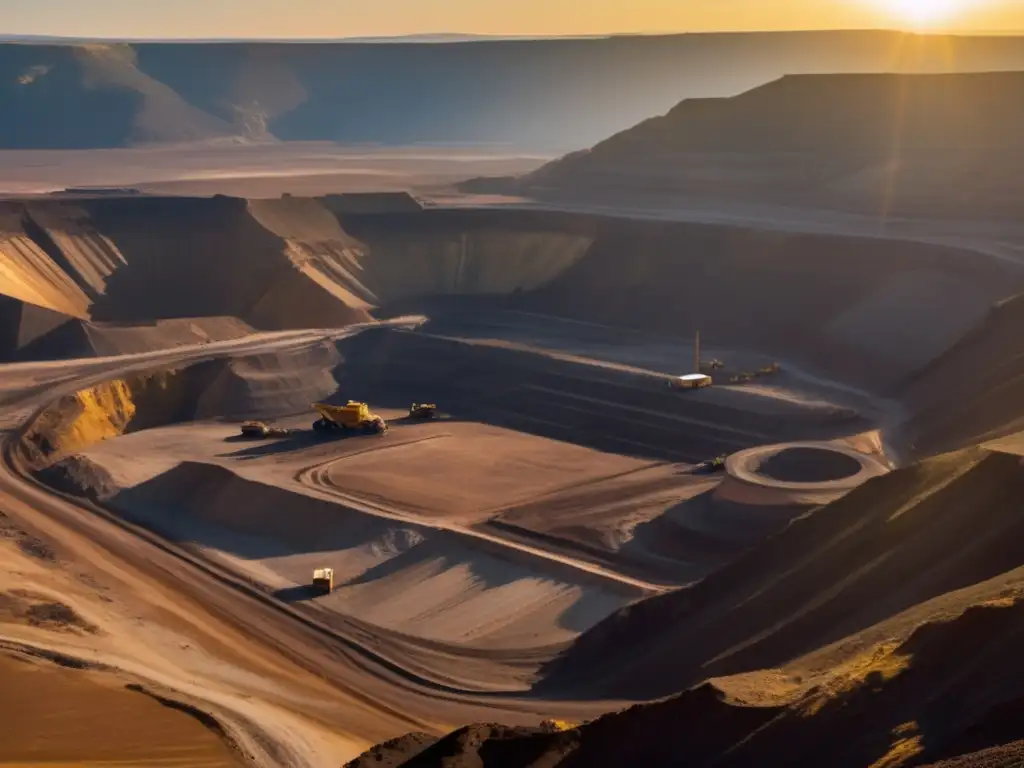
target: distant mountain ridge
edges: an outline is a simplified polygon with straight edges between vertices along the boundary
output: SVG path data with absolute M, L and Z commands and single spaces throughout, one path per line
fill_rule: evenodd
M 33 148 L 118 147 L 147 142 L 188 141 L 237 136 L 310 141 L 369 142 L 391 145 L 421 143 L 505 144 L 521 149 L 565 151 L 589 146 L 687 99 L 732 96 L 787 74 L 846 72 L 928 72 L 1024 69 L 1024 39 L 1017 37 L 918 36 L 883 31 L 716 34 L 546 39 L 449 38 L 445 33 L 416 40 L 318 42 L 124 43 L 27 40 L 0 44 L 0 111 L 14 118 L 0 123 L 0 149 Z
M 877 74 L 789 75 L 731 98 L 685 100 L 661 117 L 650 118 L 583 151 L 571 153 L 518 180 L 478 180 L 467 185 L 473 189 L 501 189 L 539 196 L 569 197 L 599 193 L 615 199 L 641 194 L 660 198 L 698 196 L 706 200 L 784 203 L 822 207 L 870 207 L 923 212 L 1004 214 L 1019 211 L 1024 185 L 1024 136 L 1018 128 L 1024 120 L 1024 72 L 977 72 L 945 74 Z

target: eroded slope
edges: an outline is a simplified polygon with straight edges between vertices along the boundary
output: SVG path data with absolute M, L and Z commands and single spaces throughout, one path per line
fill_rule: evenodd
M 797 202 L 815 207 L 852 205 L 872 212 L 906 210 L 963 215 L 965 209 L 988 215 L 1013 212 L 1019 188 L 1019 138 L 1012 128 L 1024 111 L 1018 72 L 981 72 L 965 74 L 841 74 L 788 76 L 733 97 L 685 100 L 662 117 L 649 119 L 582 152 L 571 154 L 525 177 L 515 186 L 534 194 L 589 197 L 599 190 L 608 197 L 626 200 L 632 196 L 689 195 L 734 201 Z
M 650 599 L 614 616 L 581 637 L 552 670 L 551 684 L 556 688 L 644 697 L 669 694 L 710 677 L 783 666 L 823 648 L 822 665 L 835 666 L 852 651 L 909 631 L 920 622 L 954 609 L 973 595 L 996 596 L 1006 585 L 1017 582 L 1016 570 L 1024 563 L 1016 505 L 1024 480 L 1019 458 L 975 449 L 936 458 L 870 481 L 840 500 L 796 520 L 787 529 L 690 589 Z M 957 594 L 968 587 L 975 591 L 970 597 Z M 605 672 L 595 677 L 596 664 Z
M 995 305 L 983 319 L 943 355 L 903 384 L 896 393 L 900 399 L 912 405 L 914 412 L 904 429 L 909 454 L 920 456 L 950 450 L 1019 432 L 1024 425 L 1024 346 L 1020 331 L 1024 316 L 1024 295 L 1018 295 Z

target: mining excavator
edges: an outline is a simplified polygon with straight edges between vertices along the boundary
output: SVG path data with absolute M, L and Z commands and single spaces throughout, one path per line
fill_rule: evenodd
M 320 418 L 315 421 L 312 426 L 314 431 L 321 434 L 336 432 L 351 433 L 356 432 L 366 434 L 383 434 L 387 432 L 388 426 L 385 420 L 371 411 L 366 403 L 350 400 L 346 405 L 340 406 L 323 403 L 313 403 L 313 408 L 320 414 Z
M 410 406 L 409 413 L 409 419 L 426 420 L 430 420 L 438 418 L 437 408 L 436 404 L 414 403 Z
M 722 454 L 713 459 L 702 462 L 694 468 L 694 472 L 698 474 L 710 474 L 725 471 L 726 467 L 726 462 L 728 458 L 728 454 Z

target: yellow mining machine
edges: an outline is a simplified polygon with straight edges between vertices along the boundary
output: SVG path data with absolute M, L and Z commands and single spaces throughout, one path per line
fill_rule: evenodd
M 436 404 L 420 403 L 414 403 L 410 406 L 408 418 L 418 420 L 431 420 L 439 417 Z
M 313 570 L 313 574 L 312 585 L 313 589 L 324 594 L 329 594 L 333 591 L 334 585 L 334 569 L 326 567 Z
M 350 400 L 346 405 L 338 406 L 325 403 L 313 403 L 313 407 L 321 416 L 313 424 L 313 430 L 321 434 L 334 432 L 351 433 L 356 432 L 366 434 L 383 434 L 387 432 L 388 426 L 385 420 L 371 411 L 366 403 Z

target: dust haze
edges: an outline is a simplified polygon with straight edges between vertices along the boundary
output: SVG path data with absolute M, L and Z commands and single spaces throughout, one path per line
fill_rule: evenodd
M 341 766 L 1011 766 L 1024 754 L 1018 644 L 1024 613 L 1024 370 L 1020 326 L 1024 289 L 1024 233 L 1018 225 L 1022 43 L 1018 38 L 949 38 L 849 32 L 582 40 L 327 44 L 0 44 L 0 101 L 12 116 L 0 134 L 0 685 L 19 694 L 0 705 L 0 761 L 34 764 Z

